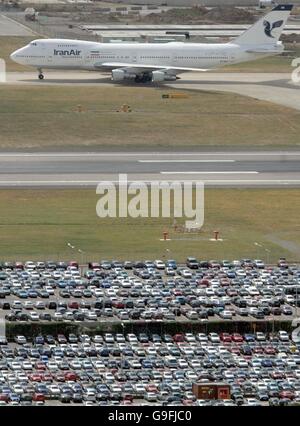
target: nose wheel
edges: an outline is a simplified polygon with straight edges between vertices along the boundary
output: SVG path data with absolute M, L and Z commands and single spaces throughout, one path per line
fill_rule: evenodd
M 45 79 L 44 78 L 44 76 L 41 70 L 39 70 L 39 73 L 38 78 L 41 80 Z

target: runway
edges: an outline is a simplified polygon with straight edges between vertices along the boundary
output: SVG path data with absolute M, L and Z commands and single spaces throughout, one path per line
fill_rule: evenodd
M 72 188 L 87 187 L 95 188 L 99 182 L 110 181 L 118 183 L 120 174 L 127 175 L 128 182 L 137 181 L 149 182 L 156 181 L 180 182 L 187 181 L 202 181 L 206 186 L 215 187 L 300 187 L 300 151 L 285 152 L 281 151 L 260 152 L 254 151 L 240 152 L 236 151 L 217 152 L 111 152 L 37 153 L 0 153 L 0 188 L 25 188 L 36 187 L 61 188 L 68 187 Z

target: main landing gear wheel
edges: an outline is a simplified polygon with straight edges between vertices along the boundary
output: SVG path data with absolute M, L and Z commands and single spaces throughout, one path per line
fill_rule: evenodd
M 42 80 L 44 79 L 44 76 L 41 72 L 38 77 L 41 81 Z
M 135 78 L 135 82 L 138 83 L 146 83 L 151 82 L 152 79 L 150 74 L 143 74 L 141 75 L 137 75 Z

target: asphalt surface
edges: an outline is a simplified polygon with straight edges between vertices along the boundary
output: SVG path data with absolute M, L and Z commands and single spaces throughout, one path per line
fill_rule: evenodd
M 30 30 L 30 29 L 19 23 L 5 16 L 0 14 L 0 36 L 31 36 L 35 34 Z
M 275 151 L 263 152 L 252 151 L 244 152 L 227 151 L 227 152 L 122 152 L 104 153 L 96 152 L 50 153 L 0 153 L 0 187 L 94 187 L 101 181 L 119 182 L 119 174 L 127 174 L 128 181 L 142 181 L 146 182 L 157 181 L 202 181 L 208 186 L 224 187 L 239 186 L 254 187 L 258 186 L 267 187 L 300 187 L 300 151 L 284 152 Z
M 196 73 L 190 72 L 180 75 L 180 79 L 175 82 L 166 84 L 161 84 L 161 87 L 170 87 L 178 89 L 219 91 L 225 91 L 247 96 L 264 101 L 269 101 L 287 107 L 300 110 L 300 83 L 294 83 L 292 80 L 292 72 L 296 69 L 291 66 L 291 73 L 253 73 L 203 72 Z M 73 85 L 73 84 L 86 86 L 111 85 L 110 73 L 70 71 L 60 71 L 44 70 L 45 80 L 39 81 L 37 75 L 37 71 L 20 73 L 18 72 L 7 73 L 7 84 L 36 85 Z M 117 83 L 129 85 L 136 84 L 127 82 Z M 143 87 L 154 87 L 148 84 Z

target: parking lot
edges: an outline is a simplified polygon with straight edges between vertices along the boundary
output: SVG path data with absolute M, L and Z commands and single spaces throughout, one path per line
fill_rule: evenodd
M 148 334 L 142 333 L 114 334 L 108 333 L 92 336 L 75 334 L 51 336 L 37 336 L 29 342 L 24 336 L 17 335 L 12 343 L 1 338 L 0 355 L 0 405 L 42 405 L 73 404 L 96 405 L 211 405 L 267 405 L 290 404 L 294 401 L 300 402 L 300 359 L 299 348 L 292 342 L 287 332 L 281 331 L 273 336 L 260 332 L 254 334 L 202 333 L 194 334 L 190 333 L 171 335 Z M 192 383 L 213 382 L 225 382 L 231 385 L 231 400 L 214 401 L 196 400 L 192 392 Z
M 300 272 L 299 265 L 291 265 L 283 258 L 275 265 L 265 265 L 261 260 L 201 261 L 188 256 L 185 264 L 177 264 L 176 260 L 134 261 L 102 261 L 79 265 L 76 261 L 64 262 L 5 262 L 0 265 L 0 314 L 12 327 L 6 337 L 0 337 L 0 405 L 172 405 L 196 406 L 209 405 L 288 405 L 300 402 L 300 345 L 293 341 L 290 332 L 279 329 L 281 322 L 291 323 L 297 315 L 298 293 Z M 231 388 L 231 399 L 214 401 L 197 399 L 192 391 L 193 383 L 228 383 Z M 217 323 L 221 332 L 196 332 L 192 325 Z M 252 325 L 259 324 L 271 324 L 272 332 L 263 332 Z M 166 325 L 173 324 L 181 325 L 181 331 L 170 332 Z M 238 325 L 249 322 L 251 332 L 241 331 Z M 236 324 L 236 332 L 225 332 L 232 323 Z M 22 323 L 27 327 L 25 335 L 18 331 Z M 99 331 L 99 327 L 111 327 L 111 332 Z M 112 331 L 117 323 L 122 333 Z M 77 332 L 66 331 L 70 324 Z M 158 334 L 153 328 L 156 324 L 160 325 Z M 56 325 L 51 335 L 50 324 Z M 138 332 L 136 326 L 145 324 Z M 32 332 L 34 324 L 38 327 Z
M 0 313 L 9 322 L 94 322 L 126 322 L 149 321 L 153 322 L 186 321 L 192 322 L 231 321 L 291 321 L 297 312 L 300 270 L 298 265 L 290 265 L 282 258 L 276 266 L 266 266 L 262 261 L 245 259 L 241 261 L 200 261 L 189 257 L 185 265 L 177 265 L 175 260 L 161 261 L 110 261 L 92 262 L 81 268 L 77 262 L 50 262 L 2 263 L 0 271 Z

